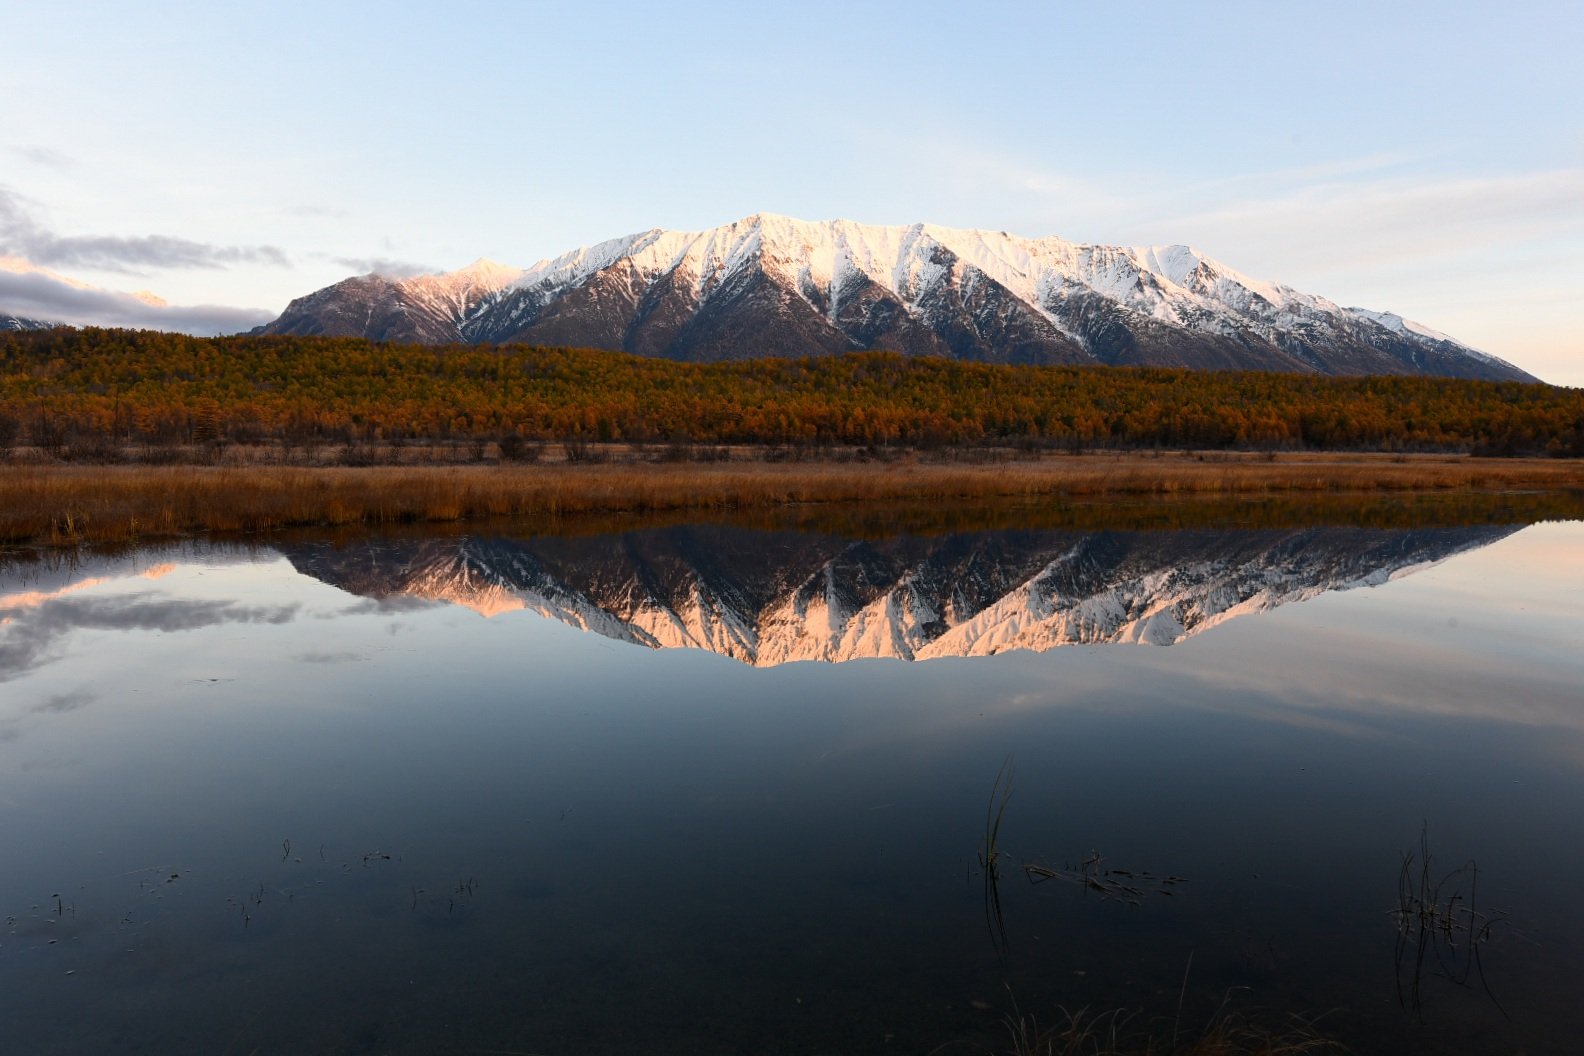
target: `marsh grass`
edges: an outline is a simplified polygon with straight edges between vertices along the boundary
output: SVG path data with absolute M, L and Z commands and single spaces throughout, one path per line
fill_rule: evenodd
M 1273 461 L 1231 457 L 1216 461 L 1132 455 L 1060 457 L 978 465 L 917 463 L 853 464 L 738 462 L 711 464 L 591 464 L 323 467 L 264 466 L 14 465 L 0 467 L 0 543 L 68 545 L 212 532 L 273 532 L 292 527 L 474 522 L 490 518 L 552 520 L 581 516 L 782 509 L 817 504 L 910 503 L 944 510 L 1001 499 L 1053 505 L 1110 500 L 1372 496 L 1398 498 L 1488 490 L 1584 488 L 1584 464 L 1567 460 L 1488 461 L 1463 458 L 1285 457 Z
M 1399 873 L 1397 906 L 1391 911 L 1396 927 L 1395 966 L 1399 1003 L 1422 1019 L 1422 990 L 1426 974 L 1438 974 L 1459 987 L 1476 982 L 1504 1017 L 1508 1015 L 1485 976 L 1482 953 L 1504 918 L 1479 908 L 1479 868 L 1473 859 L 1443 874 L 1435 867 L 1426 826 L 1421 832 L 1418 853 L 1404 852 Z
M 1194 959 L 1189 955 L 1172 1018 L 1151 1018 L 1142 1011 L 1119 1008 L 1097 1011 L 1085 1006 L 1074 1011 L 1061 1006 L 1047 1023 L 1022 1010 L 1010 984 L 1005 983 L 1012 1010 L 1001 1019 L 1008 1036 L 1007 1056 L 1303 1056 L 1345 1052 L 1344 1047 L 1319 1033 L 1314 1020 L 1288 1015 L 1272 1026 L 1269 1017 L 1232 1007 L 1236 988 L 1227 992 L 1202 1027 L 1184 1021 L 1184 1011 Z M 1000 896 L 1001 862 L 1009 855 L 1000 845 L 1002 827 L 1014 789 L 1013 756 L 1007 756 L 993 782 L 986 806 L 983 837 L 978 856 L 984 883 L 984 910 L 994 949 L 1004 968 L 1010 949 Z M 1027 862 L 1022 868 L 1029 881 L 1064 880 L 1108 899 L 1118 899 L 1136 906 L 1150 888 L 1169 895 L 1185 878 L 1106 867 L 1099 852 L 1092 852 L 1075 867 L 1053 868 Z
M 1321 1034 L 1315 1020 L 1289 1015 L 1272 1024 L 1258 1013 L 1235 1010 L 1229 993 L 1202 1028 L 1196 1030 L 1181 1023 L 1181 1011 L 1173 1021 L 1149 1020 L 1142 1012 L 1123 1009 L 1096 1011 L 1086 1007 L 1073 1010 L 1062 1009 L 1044 1026 L 1033 1016 L 1016 1009 L 1003 1020 L 1009 1037 L 1008 1056 L 1315 1056 L 1346 1052 L 1345 1047 Z
M 1004 957 L 1008 951 L 1008 938 L 1000 893 L 1001 870 L 1000 863 L 1004 854 L 999 845 L 1001 826 L 1013 792 L 1014 765 L 1012 757 L 1008 756 L 997 775 L 992 787 L 986 810 L 985 828 L 979 859 L 983 880 L 984 909 L 993 947 L 999 956 Z
M 999 878 L 999 862 L 1003 852 L 999 848 L 999 836 L 1002 823 L 1013 793 L 1013 779 L 1015 771 L 1012 756 L 1007 757 L 993 783 L 986 809 L 985 833 L 980 855 L 980 863 L 987 875 Z

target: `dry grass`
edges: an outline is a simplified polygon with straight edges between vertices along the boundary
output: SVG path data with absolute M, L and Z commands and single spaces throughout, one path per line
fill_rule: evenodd
M 202 532 L 268 532 L 296 526 L 378 525 L 469 521 L 489 518 L 546 519 L 589 514 L 766 509 L 813 503 L 911 502 L 944 505 L 999 499 L 1029 500 L 1139 497 L 1305 495 L 1567 489 L 1584 487 L 1584 464 L 1576 460 L 1484 460 L 1443 456 L 1090 455 L 982 465 L 895 463 L 839 464 L 726 463 L 722 464 L 336 467 L 70 466 L 0 466 L 0 542 L 17 544 L 107 542 Z

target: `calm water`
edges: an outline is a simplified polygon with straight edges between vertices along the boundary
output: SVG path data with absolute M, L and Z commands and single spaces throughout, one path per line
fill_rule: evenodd
M 1313 1014 L 1358 1052 L 1570 1052 L 1584 1025 L 1584 522 L 1458 528 L 1146 532 L 1033 531 L 879 538 L 689 526 L 574 538 L 434 538 L 166 548 L 111 558 L 10 563 L 0 580 L 0 1030 L 7 1052 L 981 1053 L 1008 1049 L 1003 1015 L 1119 1005 L 1194 1026 L 1220 1006 Z M 989 912 L 982 854 L 993 787 L 1009 759 L 1012 790 L 997 835 L 999 913 Z M 1405 936 L 1395 911 L 1433 908 L 1450 927 Z M 1032 884 L 1025 863 L 1058 875 Z

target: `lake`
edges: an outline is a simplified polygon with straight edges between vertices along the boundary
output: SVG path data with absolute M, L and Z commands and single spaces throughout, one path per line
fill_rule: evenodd
M 1584 1027 L 1584 521 L 1285 522 L 1269 527 L 1062 527 L 1034 517 L 989 529 L 888 531 L 883 510 L 842 529 L 711 524 L 606 525 L 557 536 L 517 529 L 163 545 L 116 553 L 12 554 L 0 566 L 0 1030 L 5 1053 L 976 1053 L 1016 1051 L 1008 1020 L 1045 1030 L 1077 1010 L 1136 1009 L 1127 1029 L 1188 1037 L 1214 1018 L 1282 1026 L 1297 1014 L 1359 1053 L 1567 1052 Z

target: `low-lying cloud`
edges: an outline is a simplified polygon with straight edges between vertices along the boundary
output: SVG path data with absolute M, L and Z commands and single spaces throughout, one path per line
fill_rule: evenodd
M 40 272 L 13 272 L 0 268 L 0 313 L 39 321 L 111 327 L 141 328 L 183 332 L 203 336 L 232 333 L 248 330 L 271 320 L 276 314 L 266 310 L 213 305 L 183 306 L 151 304 L 131 294 L 98 288 L 77 286 Z

